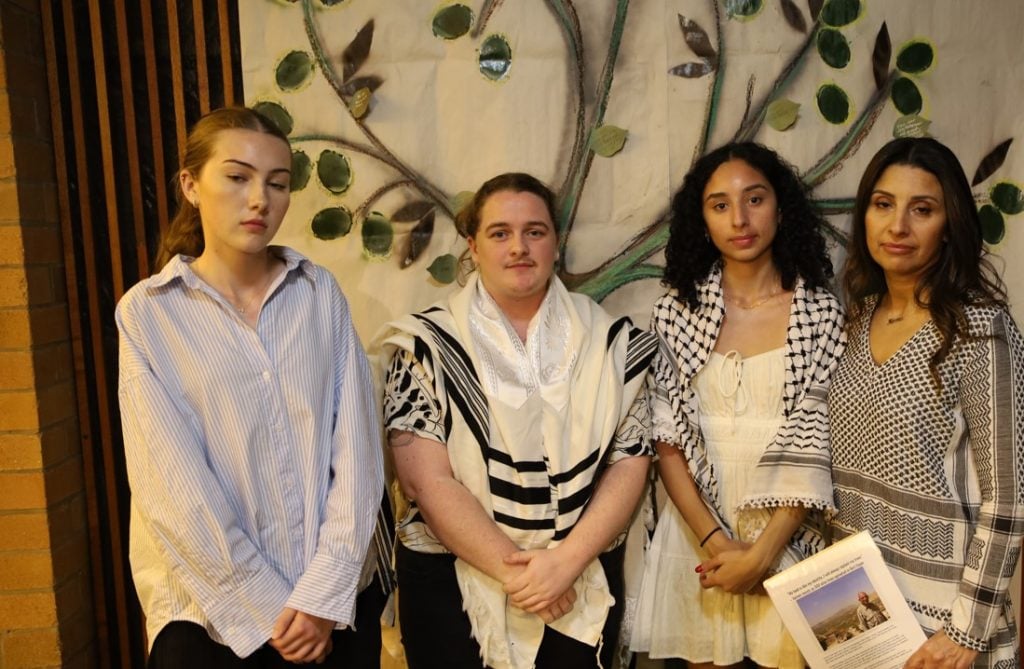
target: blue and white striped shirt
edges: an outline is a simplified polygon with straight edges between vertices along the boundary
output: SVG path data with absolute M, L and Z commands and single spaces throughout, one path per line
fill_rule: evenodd
M 129 482 L 132 489 L 130 554 L 134 579 L 146 618 L 150 642 L 171 621 L 193 621 L 206 627 L 212 637 L 244 658 L 269 640 L 275 619 L 286 606 L 347 625 L 353 621 L 355 596 L 384 487 L 378 406 L 367 361 L 351 322 L 347 304 L 332 274 L 287 247 L 272 247 L 287 267 L 269 288 L 255 330 L 249 327 L 223 297 L 194 274 L 186 257 L 177 256 L 160 273 L 135 285 L 119 303 L 116 316 L 120 334 L 119 390 Z

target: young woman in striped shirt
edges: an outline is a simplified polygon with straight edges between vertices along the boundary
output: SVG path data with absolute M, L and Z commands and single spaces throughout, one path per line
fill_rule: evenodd
M 188 137 L 178 182 L 180 207 L 161 248 L 160 271 L 132 288 L 118 304 L 116 317 L 120 335 L 119 394 L 131 499 L 131 564 L 151 643 L 150 668 L 269 667 L 316 661 L 331 666 L 374 666 L 379 660 L 379 637 L 366 648 L 350 633 L 335 630 L 357 622 L 370 633 L 378 621 L 355 619 L 356 592 L 373 576 L 366 559 L 383 487 L 378 416 L 367 362 L 351 323 L 347 304 L 332 275 L 289 248 L 269 246 L 288 208 L 291 154 L 287 138 L 267 119 L 248 109 L 220 109 L 200 119 Z

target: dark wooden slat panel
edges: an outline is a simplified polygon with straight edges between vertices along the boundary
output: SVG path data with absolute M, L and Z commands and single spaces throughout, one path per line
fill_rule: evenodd
M 79 436 L 86 447 L 82 448 L 83 467 L 86 472 L 92 472 L 97 466 L 92 448 L 87 447 L 92 441 L 92 427 L 89 406 L 89 384 L 84 363 L 85 356 L 81 319 L 75 315 L 82 313 L 77 278 L 78 266 L 72 241 L 75 235 L 72 225 L 71 197 L 68 170 L 68 157 L 65 152 L 64 113 L 60 90 L 60 72 L 68 68 L 68 62 L 58 61 L 56 27 L 54 10 L 61 11 L 49 2 L 40 3 L 46 58 L 58 199 L 63 249 L 72 351 L 74 363 Z M 109 636 L 109 623 L 105 601 L 106 578 L 102 566 L 102 524 L 97 502 L 98 492 L 96 479 L 88 474 L 84 479 L 91 566 L 90 570 L 100 666 L 113 666 L 107 640 Z
M 108 97 L 104 47 L 104 37 L 100 13 L 102 9 L 98 3 L 90 3 L 89 12 L 96 91 L 100 139 L 100 148 L 104 165 L 113 165 L 111 127 L 109 113 L 110 102 Z M 113 170 L 104 170 L 103 177 L 107 216 L 107 234 L 109 242 L 115 301 L 119 300 L 125 289 L 124 283 L 117 203 L 117 192 Z M 97 330 L 96 335 L 102 334 Z
M 231 49 L 230 24 L 228 0 L 218 0 L 218 19 L 222 81 L 225 106 L 232 106 L 239 103 L 235 100 L 233 69 L 231 59 Z
M 138 277 L 145 277 L 149 275 L 149 263 L 147 241 L 144 220 L 140 163 L 137 142 L 138 135 L 136 127 L 134 96 L 131 84 L 132 72 L 127 21 L 125 6 L 123 2 L 114 2 L 120 75 L 122 83 L 122 97 L 125 151 L 127 159 L 132 208 L 132 219 L 135 241 Z
M 200 113 L 205 114 L 210 111 L 210 97 L 208 68 L 206 46 L 205 24 L 203 0 L 192 0 L 193 31 L 195 44 L 196 64 Z
M 74 132 L 75 168 L 78 184 L 79 230 L 84 248 L 84 274 L 88 288 L 88 305 L 91 352 L 95 364 L 91 386 L 96 389 L 91 399 L 97 403 L 99 421 L 100 445 L 103 449 L 103 467 L 109 475 L 108 482 L 114 480 L 108 452 L 112 442 L 111 424 L 113 407 L 107 402 L 108 374 L 106 369 L 101 325 L 99 319 L 101 312 L 98 288 L 99 278 L 94 254 L 88 251 L 95 248 L 94 225 L 90 201 L 92 193 L 89 183 L 89 171 L 86 159 L 86 134 L 82 105 L 83 99 L 78 68 L 78 50 L 75 26 L 73 0 L 62 0 L 68 58 L 70 97 L 70 112 Z M 117 512 L 110 512 L 107 517 L 109 534 L 101 539 L 113 544 L 110 553 L 115 574 L 126 573 L 122 558 L 120 522 Z M 116 621 L 107 621 L 125 632 L 129 629 L 124 579 L 114 578 Z M 119 509 L 115 486 L 110 483 L 103 492 L 110 510 Z M 123 632 L 119 637 L 121 658 L 127 660 L 131 657 L 129 639 Z M 94 471 L 100 466 L 94 457 Z
M 168 180 L 165 169 L 164 144 L 161 121 L 161 108 L 152 7 L 151 2 L 140 2 L 147 83 L 150 135 L 153 154 L 156 202 L 159 230 L 161 236 L 166 232 L 169 222 L 167 184 Z
M 181 44 L 181 38 L 180 34 L 176 0 L 170 0 L 166 3 L 168 26 L 168 39 L 171 57 L 171 69 L 178 157 L 176 164 L 181 165 L 183 161 L 187 122 L 184 103 Z

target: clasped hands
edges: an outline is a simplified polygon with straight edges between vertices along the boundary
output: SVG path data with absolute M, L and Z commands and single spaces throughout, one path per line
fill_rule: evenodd
M 703 588 L 721 587 L 726 592 L 735 594 L 759 592 L 763 593 L 762 581 L 771 563 L 767 556 L 763 556 L 752 544 L 731 539 L 719 533 L 706 547 L 711 556 L 700 564 L 696 570 L 699 575 L 700 583 Z
M 513 605 L 525 611 L 537 614 L 547 625 L 572 611 L 577 595 L 574 584 L 586 565 L 579 565 L 556 547 L 549 549 L 538 549 L 518 551 L 503 558 L 505 565 L 512 568 L 510 577 L 505 578 L 503 588 Z
M 331 634 L 336 622 L 287 607 L 282 610 L 275 622 L 271 638 L 268 643 L 272 647 L 287 661 L 295 663 L 323 663 L 332 650 Z

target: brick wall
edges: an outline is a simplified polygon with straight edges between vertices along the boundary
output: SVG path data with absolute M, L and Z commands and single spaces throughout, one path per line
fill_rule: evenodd
M 91 667 L 95 656 L 81 445 L 79 437 L 63 255 L 54 170 L 46 71 L 38 0 L 0 0 L 0 667 Z

